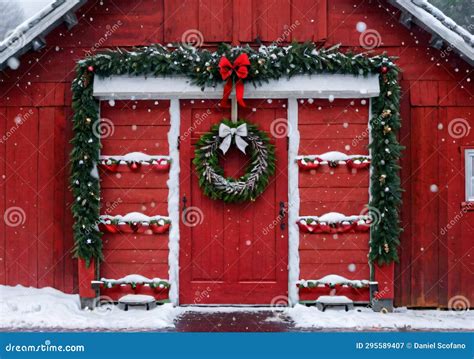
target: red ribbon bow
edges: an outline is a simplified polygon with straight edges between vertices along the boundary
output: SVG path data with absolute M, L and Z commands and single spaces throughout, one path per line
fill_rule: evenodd
M 250 66 L 250 62 L 247 54 L 243 53 L 237 57 L 233 64 L 224 56 L 221 57 L 219 64 L 219 69 L 221 76 L 224 81 L 227 80 L 224 87 L 223 97 L 221 101 L 221 107 L 229 107 L 228 102 L 229 97 L 232 90 L 233 82 L 232 75 L 234 72 L 237 77 L 237 80 L 235 84 L 236 93 L 236 97 L 238 102 L 240 106 L 245 107 L 246 106 L 243 100 L 244 90 L 244 85 L 241 79 L 245 79 L 248 75 L 248 68 L 245 66 Z

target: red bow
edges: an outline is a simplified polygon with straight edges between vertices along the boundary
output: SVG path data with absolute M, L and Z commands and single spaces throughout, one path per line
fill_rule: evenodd
M 236 97 L 238 102 L 240 106 L 245 107 L 246 106 L 243 100 L 244 90 L 244 85 L 241 79 L 245 79 L 248 75 L 248 68 L 245 66 L 250 66 L 250 62 L 247 54 L 243 53 L 237 57 L 233 64 L 224 56 L 221 57 L 219 64 L 219 69 L 222 79 L 227 81 L 224 86 L 224 90 L 223 97 L 221 101 L 221 107 L 229 107 L 228 102 L 229 97 L 232 90 L 233 82 L 232 75 L 234 72 L 237 77 L 237 80 L 235 84 L 236 93 Z

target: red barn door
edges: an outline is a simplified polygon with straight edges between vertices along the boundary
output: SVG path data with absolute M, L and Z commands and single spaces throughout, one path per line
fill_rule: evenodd
M 247 100 L 247 109 L 239 109 L 239 118 L 243 118 L 255 123 L 269 134 L 276 148 L 276 172 L 264 193 L 253 202 L 246 202 L 239 204 L 226 204 L 221 201 L 209 199 L 201 191 L 192 161 L 194 156 L 194 145 L 201 135 L 210 130 L 212 124 L 219 122 L 224 117 L 230 118 L 230 111 L 217 108 L 217 101 L 181 101 L 180 180 L 181 210 L 180 235 L 180 304 L 270 304 L 276 300 L 280 303 L 286 297 L 288 288 L 288 245 L 287 218 L 278 221 L 281 201 L 286 206 L 288 189 L 287 178 L 287 140 L 286 135 L 274 137 L 270 128 L 286 120 L 286 101 L 280 100 L 267 101 L 261 100 Z M 221 162 L 226 175 L 234 177 L 242 175 L 249 158 L 232 146 Z M 187 220 L 183 221 L 183 215 L 187 215 Z

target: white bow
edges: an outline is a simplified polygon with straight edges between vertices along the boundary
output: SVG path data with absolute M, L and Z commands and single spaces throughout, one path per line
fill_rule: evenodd
M 221 123 L 219 127 L 219 137 L 223 139 L 219 147 L 225 155 L 228 150 L 230 146 L 232 140 L 232 136 L 235 136 L 235 141 L 238 148 L 244 153 L 248 143 L 243 140 L 242 137 L 246 137 L 248 133 L 246 123 L 240 125 L 236 128 L 231 128 L 225 124 Z

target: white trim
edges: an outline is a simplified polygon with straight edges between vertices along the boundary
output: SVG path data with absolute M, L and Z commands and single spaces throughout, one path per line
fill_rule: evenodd
M 464 153 L 465 159 L 465 197 L 467 202 L 471 202 L 474 201 L 474 187 L 473 183 L 474 179 L 474 168 L 472 165 L 473 160 L 474 156 L 474 149 L 466 149 Z
M 298 181 L 299 171 L 298 166 L 295 160 L 299 150 L 300 136 L 298 128 L 298 106 L 297 99 L 292 98 L 288 100 L 288 134 L 289 138 L 288 155 L 288 228 L 289 232 L 288 268 L 288 297 L 289 305 L 293 306 L 297 304 L 299 300 L 298 289 L 296 285 L 299 279 L 300 266 L 299 249 L 299 229 L 297 224 L 299 213 L 300 204 L 299 185 Z
M 179 241 L 180 237 L 179 228 L 180 221 L 179 208 L 179 185 L 180 159 L 178 145 L 178 141 L 180 130 L 180 105 L 177 99 L 170 100 L 170 121 L 171 125 L 168 133 L 169 153 L 171 160 L 171 165 L 167 185 L 169 189 L 168 198 L 168 215 L 171 221 L 169 236 L 169 255 L 168 259 L 170 288 L 169 293 L 169 298 L 173 305 L 179 305 Z
M 378 96 L 380 92 L 379 75 L 359 76 L 336 74 L 321 74 L 312 76 L 306 75 L 298 75 L 291 78 L 282 78 L 278 80 L 271 80 L 256 87 L 250 83 L 246 84 L 244 98 L 327 98 L 331 96 L 338 98 L 365 98 Z M 193 85 L 188 78 L 181 76 L 164 77 L 124 76 L 113 76 L 106 78 L 96 77 L 94 80 L 93 95 L 100 99 L 169 99 L 173 98 L 186 99 L 221 99 L 224 85 L 219 84 L 215 87 L 207 87 L 202 90 L 200 86 Z

